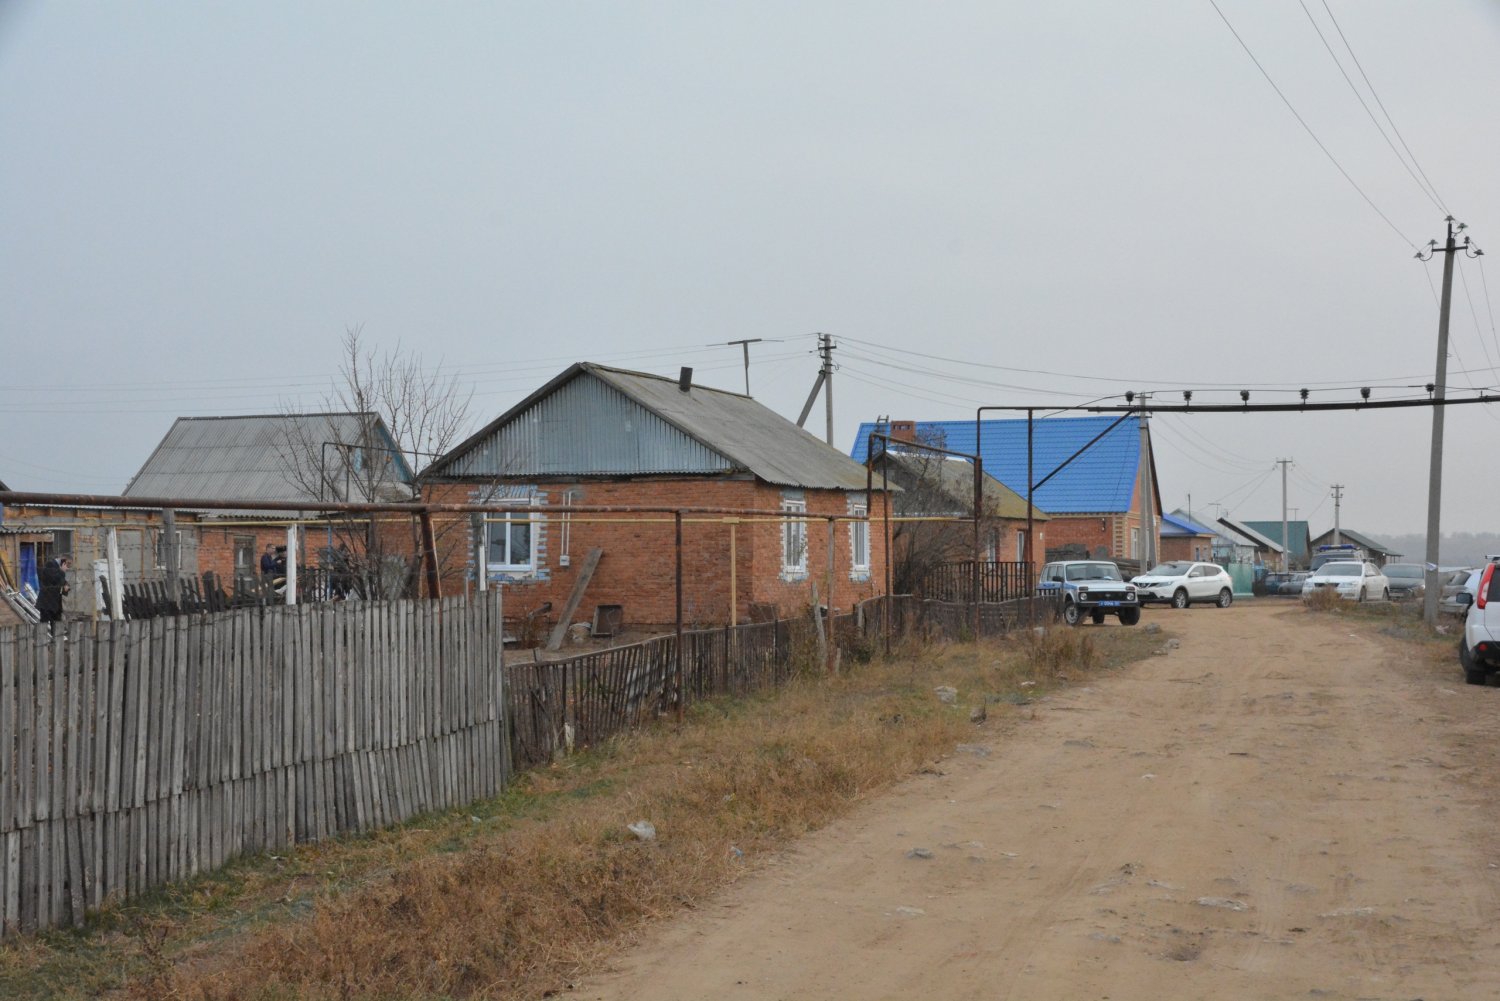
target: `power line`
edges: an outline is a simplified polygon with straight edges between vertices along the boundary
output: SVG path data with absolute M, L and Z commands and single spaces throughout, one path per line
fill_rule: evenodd
M 1409 246 L 1415 249 L 1416 244 L 1400 230 L 1352 178 L 1298 112 L 1275 82 L 1214 0 L 1208 0 L 1215 10 L 1259 71 L 1304 129 L 1348 183 L 1385 223 L 1394 232 Z
M 1408 174 L 1431 203 L 1443 214 L 1448 214 L 1446 209 L 1432 191 L 1423 182 L 1401 154 L 1389 137 L 1349 75 L 1308 8 L 1304 0 L 1299 0 L 1299 4 L 1302 8 L 1314 30 L 1351 90 L 1382 138 Z M 1348 48 L 1347 38 L 1344 45 Z M 1329 11 L 1330 19 L 1333 14 Z M 1325 1 L 1324 5 L 1326 10 L 1327 5 Z
M 1323 6 L 1356 66 L 1362 78 L 1404 149 L 1444 213 L 1449 215 L 1443 200 L 1419 163 L 1379 96 L 1331 9 L 1328 4 L 1328 0 L 1322 0 Z

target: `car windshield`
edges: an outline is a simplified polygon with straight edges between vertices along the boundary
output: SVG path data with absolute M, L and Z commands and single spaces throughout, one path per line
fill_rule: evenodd
M 1320 576 L 1346 577 L 1363 576 L 1363 565 L 1359 563 L 1336 562 L 1326 564 L 1317 571 Z
M 1416 564 L 1391 564 L 1384 567 L 1384 572 L 1387 577 L 1405 579 L 1422 579 L 1425 572 L 1423 566 Z
M 1181 561 L 1174 561 L 1161 564 L 1148 571 L 1149 575 L 1172 576 L 1181 576 L 1187 573 L 1191 566 L 1191 562 Z
M 1074 581 L 1102 579 L 1107 580 L 1122 580 L 1121 576 L 1117 567 L 1111 563 L 1087 563 L 1070 565 L 1066 569 L 1067 580 Z

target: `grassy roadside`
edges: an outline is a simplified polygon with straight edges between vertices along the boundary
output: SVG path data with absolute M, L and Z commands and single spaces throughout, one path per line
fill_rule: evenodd
M 1162 643 L 1161 634 L 1112 626 L 1019 634 L 1002 642 L 907 649 L 834 677 L 808 676 L 775 693 L 699 704 L 682 729 L 664 723 L 523 776 L 506 795 L 378 833 L 304 846 L 283 857 L 263 855 L 106 912 L 81 931 L 55 933 L 0 945 L 0 997 L 22 999 L 99 997 L 213 999 L 410 999 L 538 997 L 565 984 L 652 919 L 692 906 L 769 859 L 793 841 L 966 743 L 999 740 L 1039 693 L 1146 656 Z M 655 825 L 655 837 L 644 841 L 627 828 L 640 819 Z M 944 702 L 933 689 L 955 688 L 955 702 Z
M 1352 625 L 1371 630 L 1386 638 L 1408 645 L 1413 660 L 1431 673 L 1436 680 L 1463 683 L 1457 659 L 1457 643 L 1463 632 L 1463 619 L 1455 616 L 1440 616 L 1435 626 L 1426 625 L 1421 602 L 1350 602 L 1327 592 L 1321 592 L 1298 603 L 1307 614 L 1337 619 Z

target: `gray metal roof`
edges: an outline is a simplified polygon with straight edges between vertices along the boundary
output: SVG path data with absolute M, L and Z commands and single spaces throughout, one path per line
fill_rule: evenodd
M 684 393 L 676 379 L 578 362 L 436 462 L 427 471 L 433 477 L 658 474 L 720 475 L 744 472 L 773 485 L 819 489 L 865 490 L 867 473 L 862 465 L 748 396 L 694 384 Z M 594 382 L 615 392 L 595 392 L 579 382 Z
M 376 420 L 380 434 L 389 440 L 378 417 L 353 413 L 322 413 L 216 417 L 178 417 L 170 430 L 124 490 L 123 496 L 195 499 L 223 499 L 269 501 L 315 501 L 319 498 L 300 487 L 289 472 L 289 442 L 358 442 L 365 421 Z

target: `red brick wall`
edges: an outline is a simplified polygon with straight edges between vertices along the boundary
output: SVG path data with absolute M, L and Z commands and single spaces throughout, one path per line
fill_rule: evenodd
M 604 553 L 580 605 L 576 620 L 589 621 L 597 604 L 620 604 L 628 625 L 662 625 L 676 621 L 675 529 L 672 514 L 551 514 L 532 526 L 537 574 L 506 580 L 511 615 L 520 615 L 550 600 L 559 613 L 569 597 L 590 549 L 600 547 Z M 817 515 L 848 515 L 849 495 L 842 491 L 808 491 L 803 494 L 811 519 L 807 526 L 809 575 L 788 579 L 782 571 L 782 520 L 774 515 L 744 518 L 732 528 L 723 515 L 685 515 L 683 521 L 683 614 L 686 624 L 721 624 L 731 620 L 731 543 L 734 551 L 734 617 L 747 621 L 751 603 L 772 603 L 785 615 L 811 606 L 811 585 L 816 582 L 821 602 L 826 603 L 828 522 Z M 544 506 L 691 507 L 771 512 L 781 510 L 782 489 L 751 480 L 644 479 L 627 481 L 533 484 Z M 878 504 L 870 531 L 870 571 L 852 580 L 849 521 L 834 523 L 834 607 L 843 610 L 880 592 L 885 577 Z M 446 544 L 439 542 L 445 594 L 472 588 L 473 542 L 466 515 L 437 515 Z M 476 488 L 466 484 L 429 485 L 425 498 L 435 502 L 474 501 Z M 561 566 L 565 536 L 569 566 Z

